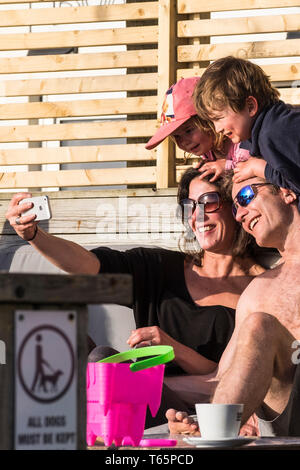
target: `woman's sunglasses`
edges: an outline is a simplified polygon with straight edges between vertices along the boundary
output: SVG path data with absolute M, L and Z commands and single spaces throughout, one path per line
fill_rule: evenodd
M 184 199 L 180 201 L 180 205 L 182 212 L 182 219 L 185 221 L 191 218 L 197 207 L 204 211 L 204 213 L 211 213 L 215 212 L 220 209 L 221 205 L 221 198 L 219 192 L 209 192 L 202 194 L 197 200 L 189 199 L 191 198 Z
M 232 206 L 232 212 L 235 219 L 236 219 L 237 209 L 238 211 L 238 206 L 243 207 L 247 207 L 252 200 L 257 196 L 258 192 L 258 187 L 263 186 L 270 185 L 275 186 L 271 183 L 256 183 L 242 187 L 234 199 Z

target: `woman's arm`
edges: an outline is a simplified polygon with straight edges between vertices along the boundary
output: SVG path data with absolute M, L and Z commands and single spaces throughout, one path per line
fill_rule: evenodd
M 139 328 L 133 331 L 132 332 L 127 342 L 131 348 L 137 345 L 142 346 L 142 342 L 151 342 L 151 345 L 169 345 L 173 347 L 175 356 L 175 363 L 181 367 L 187 374 L 196 375 L 208 374 L 217 369 L 217 363 L 206 358 L 192 349 L 182 344 L 175 340 L 157 326 L 147 327 Z
M 14 195 L 9 205 L 6 215 L 7 219 L 16 232 L 22 239 L 26 240 L 38 251 L 53 264 L 66 272 L 74 274 L 98 274 L 100 267 L 100 263 L 95 254 L 75 243 L 52 235 L 37 227 L 37 222 L 34 221 L 35 215 L 22 216 L 22 212 L 32 207 L 32 203 L 25 203 L 19 206 L 19 201 L 27 197 L 31 197 L 30 193 L 19 193 Z M 15 223 L 17 218 L 19 223 Z
M 68 273 L 73 274 L 98 274 L 100 267 L 100 262 L 94 253 L 87 250 L 81 246 L 73 242 L 52 235 L 39 228 L 34 239 L 28 242 L 54 265 Z
M 206 358 L 192 349 L 174 340 L 175 345 L 174 348 L 175 357 L 175 361 L 187 374 L 194 375 L 205 375 L 215 371 L 217 367 L 217 363 L 213 361 Z

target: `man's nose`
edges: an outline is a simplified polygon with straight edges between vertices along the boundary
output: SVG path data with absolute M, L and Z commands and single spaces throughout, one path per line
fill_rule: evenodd
M 236 221 L 240 223 L 242 223 L 243 222 L 245 217 L 248 213 L 248 211 L 246 207 L 243 207 L 238 205 L 237 208 L 236 217 Z

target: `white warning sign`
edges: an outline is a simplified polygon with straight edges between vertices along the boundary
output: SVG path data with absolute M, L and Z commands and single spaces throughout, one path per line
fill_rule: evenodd
M 15 449 L 37 450 L 76 449 L 77 445 L 77 375 L 76 352 L 76 312 L 70 311 L 24 311 L 15 311 L 15 355 L 16 359 L 15 368 L 16 373 L 15 394 Z

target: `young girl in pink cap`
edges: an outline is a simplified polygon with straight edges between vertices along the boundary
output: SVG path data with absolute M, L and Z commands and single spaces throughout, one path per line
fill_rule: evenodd
M 249 157 L 249 151 L 239 148 L 239 144 L 233 144 L 230 139 L 216 132 L 212 123 L 208 121 L 203 121 L 197 114 L 193 101 L 193 94 L 196 84 L 200 78 L 198 77 L 190 77 L 192 78 L 181 79 L 167 90 L 163 104 L 160 122 L 161 126 L 146 145 L 146 149 L 153 149 L 167 137 L 171 137 L 180 149 L 189 154 L 195 155 L 205 162 L 201 167 L 202 176 L 213 175 L 210 181 L 215 181 L 226 169 L 233 169 L 238 162 L 247 160 Z

